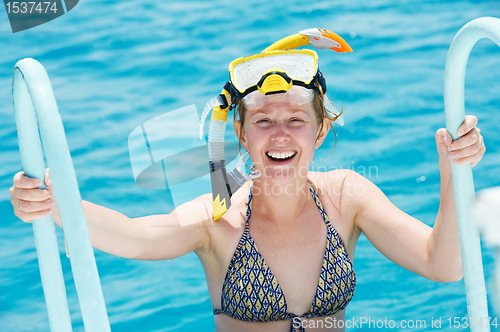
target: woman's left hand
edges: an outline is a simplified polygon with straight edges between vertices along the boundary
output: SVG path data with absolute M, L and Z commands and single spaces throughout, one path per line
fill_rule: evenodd
M 435 136 L 438 152 L 441 157 L 448 158 L 455 164 L 460 165 L 470 163 L 473 168 L 482 158 L 485 152 L 485 147 L 484 142 L 480 129 L 476 127 L 478 120 L 475 116 L 467 115 L 463 124 L 457 129 L 457 134 L 460 138 L 458 140 L 452 141 L 452 137 L 445 128 L 442 128 L 437 131 Z

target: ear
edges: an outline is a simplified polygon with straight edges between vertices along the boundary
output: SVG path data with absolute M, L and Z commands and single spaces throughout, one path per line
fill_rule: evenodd
M 238 137 L 242 147 L 247 151 L 248 151 L 248 145 L 245 136 L 245 130 L 243 129 L 241 133 L 241 138 L 240 136 L 240 132 L 241 124 L 240 120 L 235 120 L 234 123 L 234 129 L 237 137 Z
M 315 143 L 315 147 L 316 149 L 320 147 L 324 141 L 328 133 L 330 126 L 330 120 L 326 118 L 323 121 L 323 127 L 320 132 L 319 128 L 318 127 L 317 138 Z

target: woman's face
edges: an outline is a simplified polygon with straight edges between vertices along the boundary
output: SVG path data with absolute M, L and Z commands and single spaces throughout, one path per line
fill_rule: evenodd
M 256 110 L 247 110 L 244 127 L 242 131 L 241 143 L 244 149 L 248 151 L 253 163 L 261 173 L 261 178 L 269 180 L 275 183 L 285 184 L 296 178 L 307 177 L 308 168 L 313 158 L 315 149 L 321 145 L 328 131 L 328 125 L 324 124 L 321 133 L 311 103 L 300 105 L 289 103 L 269 103 Z M 235 121 L 235 133 L 239 134 L 240 121 Z

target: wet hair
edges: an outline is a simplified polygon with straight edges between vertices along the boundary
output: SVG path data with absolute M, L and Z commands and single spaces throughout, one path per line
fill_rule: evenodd
M 314 96 L 312 101 L 311 101 L 314 112 L 316 116 L 316 120 L 318 124 L 319 131 L 323 130 L 323 120 L 326 119 L 330 120 L 329 126 L 330 126 L 334 133 L 335 140 L 334 147 L 331 154 L 327 159 L 329 158 L 335 149 L 337 141 L 337 136 L 334 129 L 333 124 L 337 119 L 343 112 L 343 108 L 341 105 L 341 112 L 338 114 L 334 114 L 329 111 L 324 105 L 324 94 L 322 89 L 320 85 L 316 82 L 316 86 L 318 89 L 318 91 L 314 91 Z M 241 99 L 235 107 L 234 105 L 233 114 L 234 114 L 233 121 L 239 119 L 241 125 L 240 128 L 238 138 L 239 136 L 239 141 L 238 145 L 240 154 L 241 154 L 241 141 L 242 131 L 245 124 L 245 118 L 247 110 L 242 100 Z M 319 136 L 319 133 L 316 139 L 317 140 Z

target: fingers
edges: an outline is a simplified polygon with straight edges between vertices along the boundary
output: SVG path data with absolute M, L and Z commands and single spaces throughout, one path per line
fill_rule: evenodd
M 437 130 L 436 135 L 435 133 L 436 144 L 439 155 L 444 158 L 448 157 L 449 150 L 448 152 L 448 147 L 452 142 L 452 138 L 448 131 L 444 128 L 440 128 L 442 129 Z
M 479 160 L 475 161 L 474 160 L 471 164 L 471 167 L 474 167 L 480 160 L 481 158 L 482 160 L 482 155 L 483 157 L 486 151 L 486 147 L 483 143 L 483 145 L 480 151 L 481 156 Z
M 473 168 L 480 160 L 484 154 L 486 149 L 485 148 L 483 145 L 480 150 L 474 155 L 473 155 L 466 157 L 457 159 L 453 159 L 453 163 L 459 165 L 470 163 Z
M 27 214 L 32 213 L 36 213 L 43 212 L 47 210 L 50 210 L 53 205 L 54 207 L 54 202 L 51 200 L 47 200 L 40 202 L 29 201 L 25 201 L 19 200 L 17 204 L 14 205 L 16 205 L 16 209 L 23 213 Z M 35 218 L 30 218 L 33 219 L 37 219 Z
M 17 204 L 12 204 L 15 206 L 14 211 L 15 215 L 21 219 L 26 222 L 32 222 L 32 220 L 42 219 L 50 215 L 52 212 L 51 208 L 46 208 L 53 201 L 47 201 L 43 203 L 36 202 L 32 202 L 18 201 Z M 32 212 L 23 210 L 28 209 L 34 210 Z M 42 207 L 44 209 L 37 210 Z
M 46 186 L 50 188 L 51 190 L 52 188 L 52 183 L 50 175 L 50 171 L 49 168 L 47 168 L 45 174 L 45 182 Z
M 13 199 L 21 200 L 26 201 L 34 201 L 38 202 L 47 200 L 48 199 L 52 198 L 53 195 L 51 191 L 47 189 L 25 189 L 14 187 L 13 186 L 10 190 L 11 195 Z
M 448 145 L 453 141 L 452 137 L 449 133 L 445 128 L 442 128 L 437 131 L 435 136 L 437 143 L 445 143 L 443 144 Z
M 474 129 L 478 122 L 478 118 L 472 115 L 467 115 L 464 121 L 457 131 L 457 135 L 460 137 L 468 133 L 472 130 Z
M 37 189 L 43 185 L 41 181 L 35 178 L 31 178 L 24 175 L 24 172 L 19 172 L 14 176 L 13 185 L 9 190 L 11 197 L 11 202 L 14 208 L 15 215 L 26 222 L 46 217 L 52 213 L 51 207 L 55 205 L 55 201 L 50 187 L 47 189 Z M 48 168 L 46 171 L 46 175 L 48 175 Z M 50 174 L 48 178 L 50 180 Z
M 484 146 L 483 140 L 482 136 L 479 137 L 481 138 L 471 145 L 465 147 L 457 150 L 452 150 L 448 155 L 450 159 L 461 159 L 470 157 L 478 154 Z
M 480 133 L 479 129 L 475 128 L 478 130 L 474 130 L 470 131 L 466 134 L 448 146 L 448 151 L 460 150 L 474 145 L 481 141 L 482 144 L 482 137 Z
M 18 172 L 14 177 L 14 182 L 13 180 L 14 187 L 20 188 L 31 189 L 40 187 L 42 185 L 41 181 L 35 178 L 31 178 L 24 175 L 24 172 Z
M 485 152 L 484 140 L 480 129 L 476 127 L 478 121 L 475 116 L 468 115 L 457 131 L 457 135 L 461 137 L 453 142 L 449 134 L 443 127 L 436 132 L 436 142 L 440 156 L 447 157 L 452 160 L 453 163 L 458 165 L 470 163 L 474 167 L 482 158 Z
M 15 215 L 21 219 L 26 222 L 30 222 L 33 220 L 40 219 L 46 217 L 52 213 L 52 207 L 56 204 L 52 199 L 46 199 L 41 201 L 25 200 L 19 199 L 12 197 L 11 202 L 14 207 L 14 211 Z M 30 191 L 39 192 L 43 192 L 47 190 L 41 190 L 33 189 Z M 33 193 L 29 194 L 30 197 Z
M 459 165 L 470 163 L 473 168 L 482 158 L 486 150 L 484 143 L 484 139 L 480 132 L 479 128 L 474 128 L 466 134 L 448 146 L 448 157 L 453 160 L 453 163 Z

